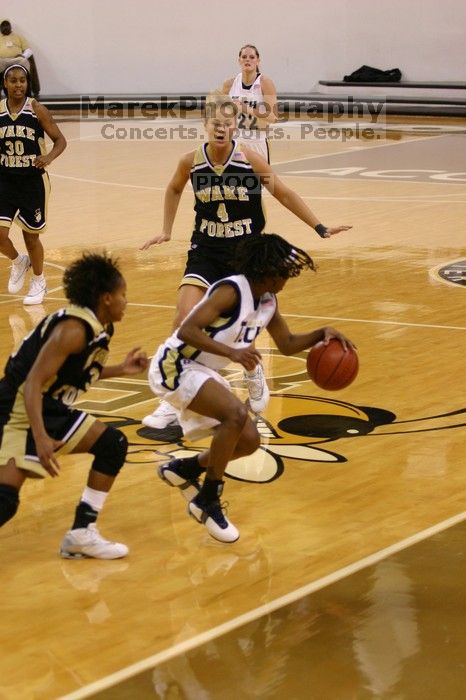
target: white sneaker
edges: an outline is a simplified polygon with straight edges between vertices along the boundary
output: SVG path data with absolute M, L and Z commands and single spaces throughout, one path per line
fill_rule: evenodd
M 28 255 L 20 255 L 12 265 L 8 285 L 8 292 L 12 294 L 18 293 L 22 288 L 24 284 L 26 274 L 31 266 L 31 263 Z
M 257 414 L 262 413 L 266 408 L 268 404 L 270 396 L 269 390 L 265 378 L 262 365 L 258 364 L 252 372 L 244 372 L 244 378 L 247 384 L 249 395 L 249 405 L 252 411 Z
M 237 541 L 240 536 L 239 532 L 235 526 L 228 520 L 224 514 L 219 500 L 217 499 L 206 504 L 199 504 L 196 496 L 188 505 L 188 514 L 192 516 L 198 522 L 205 525 L 208 532 L 212 537 L 221 542 L 230 543 Z
M 34 276 L 32 277 L 28 293 L 23 300 L 23 305 L 30 305 L 41 304 L 47 291 L 46 281 L 43 275 L 39 276 Z
M 146 416 L 141 420 L 142 424 L 150 428 L 161 429 L 171 426 L 177 426 L 179 425 L 175 409 L 166 401 L 162 400 L 157 408 L 153 413 Z
M 66 533 L 60 548 L 60 555 L 64 558 L 82 558 L 87 557 L 101 559 L 115 559 L 125 557 L 129 551 L 127 546 L 123 544 L 105 540 L 98 531 L 95 524 L 91 524 L 86 528 L 82 528 L 70 530 Z

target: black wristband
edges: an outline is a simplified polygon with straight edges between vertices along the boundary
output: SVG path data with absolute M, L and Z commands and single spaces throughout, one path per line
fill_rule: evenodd
M 325 235 L 327 232 L 327 227 L 320 223 L 315 226 L 315 230 L 317 234 L 321 237 L 325 237 Z

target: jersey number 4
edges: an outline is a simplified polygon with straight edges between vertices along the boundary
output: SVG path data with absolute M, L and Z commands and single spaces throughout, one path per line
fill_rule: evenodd
M 229 217 L 224 203 L 220 203 L 218 207 L 217 212 L 217 216 L 220 220 L 222 222 L 227 222 L 229 221 Z

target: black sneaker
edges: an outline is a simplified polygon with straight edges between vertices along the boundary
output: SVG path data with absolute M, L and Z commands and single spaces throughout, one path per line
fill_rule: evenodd
M 188 479 L 180 473 L 179 465 L 179 460 L 176 459 L 162 465 L 158 469 L 158 473 L 160 478 L 169 485 L 178 488 L 185 499 L 189 502 L 197 495 L 200 489 L 200 485 L 197 478 Z
M 225 517 L 219 500 L 217 499 L 208 503 L 199 504 L 196 497 L 188 505 L 188 512 L 196 521 L 205 525 L 210 535 L 217 540 L 222 542 L 231 543 L 239 539 L 240 534 L 236 527 Z

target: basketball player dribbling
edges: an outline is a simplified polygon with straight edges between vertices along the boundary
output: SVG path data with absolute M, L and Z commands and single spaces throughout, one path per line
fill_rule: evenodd
M 340 342 L 346 353 L 354 345 L 338 331 L 328 326 L 306 333 L 293 333 L 278 309 L 277 295 L 290 278 L 298 276 L 303 270 L 314 269 L 313 261 L 304 251 L 293 246 L 277 234 L 260 234 L 243 238 L 237 246 L 232 264 L 237 273 L 215 282 L 179 327 L 157 350 L 151 362 L 148 375 L 152 391 L 170 402 L 187 438 L 195 440 L 207 433 L 214 434 L 209 449 L 193 457 L 173 460 L 159 467 L 159 476 L 170 486 L 177 487 L 188 502 L 188 514 L 207 528 L 210 535 L 221 542 L 235 542 L 240 534 L 223 511 L 220 500 L 224 485 L 223 476 L 229 461 L 254 453 L 260 445 L 259 433 L 245 406 L 232 392 L 228 381 L 218 372 L 230 362 L 238 363 L 250 371 L 260 363 L 262 357 L 254 345 L 255 339 L 265 327 L 282 354 L 288 356 L 302 351 L 322 341 L 325 346 L 333 337 Z M 205 477 L 201 485 L 199 478 L 204 471 Z

